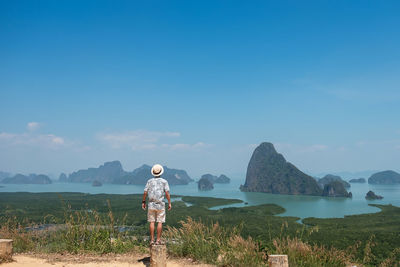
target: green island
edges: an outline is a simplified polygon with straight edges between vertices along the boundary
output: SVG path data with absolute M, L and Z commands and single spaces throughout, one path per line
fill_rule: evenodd
M 256 266 L 265 264 L 267 254 L 280 253 L 289 254 L 290 266 L 345 266 L 350 263 L 357 263 L 366 266 L 398 266 L 400 261 L 400 207 L 388 205 L 372 205 L 380 208 L 381 212 L 325 219 L 315 218 L 305 218 L 300 224 L 297 217 L 274 216 L 285 212 L 284 208 L 274 204 L 267 204 L 256 206 L 222 208 L 218 210 L 209 210 L 210 207 L 243 202 L 236 199 L 182 196 L 181 200 L 173 201 L 173 208 L 167 215 L 165 238 L 176 241 L 168 244 L 169 254 L 181 257 L 190 257 L 197 260 L 222 266 Z M 141 209 L 141 195 L 96 194 L 74 193 L 0 193 L 0 238 L 14 238 L 16 252 L 61 252 L 82 253 L 86 252 L 107 253 L 111 252 L 122 253 L 133 249 L 147 246 L 147 231 L 146 212 Z M 247 251 L 238 259 L 235 251 Z

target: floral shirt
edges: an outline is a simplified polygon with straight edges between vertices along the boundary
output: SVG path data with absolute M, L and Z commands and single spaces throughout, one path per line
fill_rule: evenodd
M 164 193 L 170 190 L 168 182 L 164 179 L 160 177 L 155 177 L 157 178 L 152 178 L 148 180 L 146 185 L 144 191 L 148 193 L 148 197 L 149 201 L 148 205 L 148 209 L 160 210 L 164 210 L 165 208 L 165 203 L 163 202 L 164 198 Z

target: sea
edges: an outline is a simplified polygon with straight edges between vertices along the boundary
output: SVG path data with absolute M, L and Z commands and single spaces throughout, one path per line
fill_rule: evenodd
M 368 205 L 371 204 L 390 204 L 400 207 L 400 184 L 396 185 L 373 185 L 366 183 L 352 183 L 349 191 L 353 193 L 353 198 L 341 198 L 310 196 L 286 195 L 264 193 L 244 192 L 239 191 L 239 187 L 245 180 L 233 179 L 230 184 L 214 184 L 214 189 L 210 191 L 199 191 L 196 182 L 192 182 L 187 185 L 171 185 L 170 188 L 171 195 L 192 196 L 212 197 L 232 199 L 242 199 L 243 203 L 220 206 L 211 209 L 218 209 L 226 207 L 241 207 L 271 203 L 284 207 L 286 211 L 278 216 L 293 216 L 301 218 L 313 217 L 322 218 L 340 218 L 349 215 L 380 212 L 379 208 Z M 124 185 L 104 184 L 100 187 L 94 187 L 89 183 L 55 183 L 45 185 L 27 184 L 1 184 L 0 192 L 78 192 L 94 194 L 104 193 L 109 194 L 139 194 L 143 193 L 144 186 L 138 185 Z M 384 197 L 382 200 L 366 200 L 365 195 L 370 190 Z

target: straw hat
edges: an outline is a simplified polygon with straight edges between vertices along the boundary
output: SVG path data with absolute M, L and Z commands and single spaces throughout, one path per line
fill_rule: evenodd
M 151 172 L 153 176 L 160 176 L 162 175 L 164 171 L 163 167 L 159 164 L 156 164 L 152 167 Z

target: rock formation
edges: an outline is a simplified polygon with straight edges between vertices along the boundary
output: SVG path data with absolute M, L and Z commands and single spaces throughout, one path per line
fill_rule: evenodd
M 205 178 L 209 180 L 213 183 L 230 183 L 230 177 L 229 179 L 226 175 L 222 174 L 219 177 L 211 174 L 205 174 L 200 178 Z
M 348 182 L 353 183 L 366 183 L 366 182 L 365 178 L 359 178 L 357 179 L 352 179 Z
M 365 197 L 368 200 L 374 200 L 378 199 L 379 201 L 379 199 L 383 199 L 383 197 L 379 195 L 376 195 L 373 191 L 369 190 L 371 191 L 368 191 Z
M 368 183 L 371 184 L 399 184 L 400 182 L 400 174 L 396 172 L 391 170 L 386 170 L 388 171 L 384 171 L 373 174 L 368 180 Z
M 349 183 L 345 181 L 339 176 L 328 174 L 322 178 L 318 180 L 318 184 L 322 187 L 320 188 L 324 188 L 324 186 L 334 181 L 338 181 L 343 184 L 344 187 L 346 188 L 350 188 L 351 185 Z
M 323 191 L 322 196 L 333 197 L 352 197 L 352 193 L 347 191 L 344 186 L 340 181 L 336 180 L 330 183 L 325 185 Z
M 125 175 L 113 181 L 114 184 L 128 184 L 145 185 L 148 179 L 152 178 L 151 171 L 151 166 L 145 164 L 140 167 L 129 173 L 125 173 Z M 164 165 L 164 173 L 162 174 L 162 178 L 166 179 L 170 185 L 185 185 L 193 181 L 186 172 L 187 171 L 175 169 L 171 169 Z
M 97 168 L 91 168 L 84 170 L 80 170 L 76 172 L 71 173 L 68 177 L 67 182 L 92 182 L 95 180 L 105 183 L 112 183 L 115 178 L 121 177 L 124 173 L 121 163 L 118 161 L 113 161 L 111 162 L 107 162 Z
M 9 184 L 50 184 L 52 183 L 51 179 L 47 176 L 42 174 L 37 175 L 35 174 L 31 174 L 27 176 L 25 175 L 20 174 L 16 174 L 16 175 L 11 177 L 5 178 L 2 181 L 2 183 Z
M 206 177 L 202 177 L 198 182 L 198 189 L 201 191 L 206 191 L 214 189 L 214 187 L 212 181 L 211 181 Z
M 60 181 L 58 182 L 67 182 L 68 180 L 68 179 L 65 173 L 61 173 L 58 180 Z
M 59 182 L 64 182 L 91 183 L 96 180 L 102 183 L 125 184 L 145 185 L 148 179 L 152 177 L 150 172 L 151 166 L 147 165 L 143 165 L 131 172 L 124 171 L 120 162 L 118 161 L 114 161 L 110 162 L 107 162 L 97 168 L 91 168 L 74 172 L 67 177 L 65 174 L 61 174 L 59 178 Z M 187 184 L 192 181 L 193 181 L 184 170 L 170 169 L 164 165 L 164 174 L 161 176 L 168 181 L 170 185 Z
M 322 190 L 311 176 L 307 175 L 299 170 L 292 164 L 286 161 L 282 155 L 276 152 L 273 144 L 264 142 L 255 149 L 248 165 L 245 184 L 240 187 L 241 191 L 257 192 L 261 192 L 281 194 L 322 195 Z
M 218 178 L 213 181 L 216 183 L 230 183 L 231 179 L 226 176 L 227 175 L 221 174 Z

